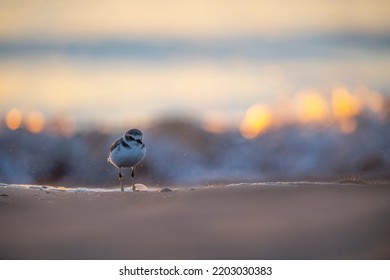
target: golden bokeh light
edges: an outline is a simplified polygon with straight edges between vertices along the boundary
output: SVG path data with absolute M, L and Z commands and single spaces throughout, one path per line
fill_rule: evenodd
M 217 122 L 205 122 L 202 124 L 202 128 L 207 131 L 212 133 L 216 133 L 217 134 L 222 133 L 226 131 L 226 127 L 222 124 Z
M 202 128 L 207 131 L 211 133 L 222 133 L 226 131 L 227 129 L 227 125 L 225 122 L 225 118 L 222 116 L 224 115 L 209 113 L 203 121 L 202 124 Z
M 337 87 L 333 89 L 332 96 L 332 103 L 333 113 L 335 118 L 340 120 L 341 119 L 350 118 L 355 116 L 359 113 L 361 109 L 361 105 L 357 96 L 352 95 L 346 88 L 342 87 Z
M 25 125 L 28 130 L 33 133 L 40 133 L 44 129 L 45 123 L 45 119 L 44 115 L 40 112 L 36 111 L 32 111 L 27 117 L 25 121 Z
M 366 101 L 366 104 L 369 109 L 375 113 L 380 114 L 384 111 L 384 97 L 376 92 L 370 92 L 370 94 Z
M 58 118 L 55 123 L 54 132 L 59 134 L 65 137 L 70 137 L 74 134 L 76 129 L 76 125 L 74 119 L 69 115 L 60 115 L 62 116 L 58 116 Z
M 349 134 L 355 131 L 357 127 L 357 121 L 353 118 L 346 118 L 348 119 L 344 119 L 339 122 L 339 127 L 341 132 L 345 134 Z
M 319 122 L 324 121 L 328 118 L 328 105 L 326 101 L 320 93 L 315 91 L 309 91 L 307 92 L 303 92 L 298 95 L 298 99 L 297 112 L 298 121 L 305 123 L 315 121 Z
M 6 118 L 6 124 L 9 129 L 14 130 L 18 129 L 21 125 L 22 121 L 22 115 L 20 111 L 18 109 L 14 108 L 7 113 Z
M 342 133 L 349 134 L 355 131 L 357 127 L 357 122 L 355 118 L 362 110 L 363 100 L 356 95 L 349 92 L 346 88 L 342 87 L 335 87 L 332 92 L 332 103 L 333 115 L 337 122 L 338 122 L 339 128 Z
M 266 131 L 270 126 L 272 122 L 272 113 L 269 108 L 262 105 L 254 105 L 248 109 L 243 120 L 240 125 L 240 132 L 244 137 L 249 139 L 254 138 L 260 135 Z

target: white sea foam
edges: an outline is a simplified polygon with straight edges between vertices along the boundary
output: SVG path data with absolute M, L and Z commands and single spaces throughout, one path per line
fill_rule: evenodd
M 388 119 L 381 120 L 367 114 L 359 117 L 357 129 L 352 134 L 344 134 L 335 127 L 306 127 L 294 125 L 271 130 L 257 138 L 249 140 L 242 137 L 237 131 L 218 134 L 209 133 L 193 121 L 165 121 L 144 129 L 145 145 L 149 148 L 146 157 L 136 169 L 136 182 L 147 182 L 152 185 L 193 186 L 198 184 L 205 185 L 216 182 L 247 182 L 300 181 L 305 180 L 322 181 L 337 180 L 341 178 L 355 178 L 363 180 L 388 180 L 390 164 L 390 134 Z M 48 133 L 33 134 L 21 129 L 16 131 L 2 130 L 0 140 L 0 181 L 16 184 L 52 184 L 70 186 L 107 186 L 114 187 L 119 185 L 117 169 L 106 162 L 110 145 L 120 134 L 110 134 L 98 132 L 83 132 L 68 138 Z M 130 170 L 123 170 L 124 183 L 127 187 L 132 183 Z
M 8 184 L 0 183 L 0 188 L 10 188 L 25 189 L 38 190 L 50 192 L 56 192 L 79 193 L 102 193 L 117 192 L 121 192 L 120 188 L 111 188 L 113 187 L 105 188 L 83 187 L 72 187 L 56 186 L 40 185 L 18 184 Z M 137 191 L 149 192 L 153 192 L 160 191 L 160 188 L 150 187 L 145 186 L 147 185 L 139 184 L 135 184 Z M 132 187 L 127 187 L 124 191 L 131 191 Z

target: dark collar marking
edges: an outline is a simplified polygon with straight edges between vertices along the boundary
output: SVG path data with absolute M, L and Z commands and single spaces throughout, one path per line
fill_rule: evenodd
M 124 138 L 120 138 L 111 145 L 110 150 L 111 152 L 115 149 L 120 145 L 126 148 L 132 148 L 122 139 Z
M 122 139 L 124 138 L 120 138 L 120 143 L 123 147 L 128 148 L 132 148 Z

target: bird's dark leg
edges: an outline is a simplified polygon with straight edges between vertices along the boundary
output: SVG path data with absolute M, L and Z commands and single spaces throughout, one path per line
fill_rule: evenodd
M 122 193 L 123 191 L 124 193 L 123 181 L 123 177 L 121 172 L 121 168 L 119 171 L 119 179 Z
M 133 182 L 132 189 L 134 193 L 136 190 L 135 184 L 134 183 L 135 171 L 135 167 L 136 166 L 132 167 L 132 175 L 131 173 L 132 180 L 132 184 Z

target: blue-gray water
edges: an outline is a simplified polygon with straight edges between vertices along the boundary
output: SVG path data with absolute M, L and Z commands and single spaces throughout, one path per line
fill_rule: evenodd
M 77 57 L 83 59 L 96 59 L 100 60 L 121 59 L 135 59 L 157 62 L 165 60 L 207 58 L 213 60 L 222 60 L 237 57 L 261 62 L 265 60 L 307 60 L 340 59 L 344 60 L 355 59 L 362 60 L 374 57 L 390 57 L 390 35 L 386 34 L 372 35 L 352 33 L 345 34 L 308 34 L 304 35 L 278 38 L 245 37 L 232 39 L 199 40 L 159 39 L 154 40 L 138 39 L 124 39 L 88 40 L 63 42 L 48 40 L 28 40 L 6 41 L 0 42 L 0 59 L 7 59 L 32 56 L 44 57 L 53 54 L 69 57 Z

